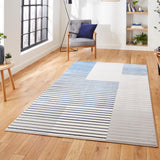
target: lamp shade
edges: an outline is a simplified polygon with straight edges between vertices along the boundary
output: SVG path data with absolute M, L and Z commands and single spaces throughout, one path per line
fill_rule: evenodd
M 72 0 L 66 0 L 67 5 L 68 4 L 72 4 Z

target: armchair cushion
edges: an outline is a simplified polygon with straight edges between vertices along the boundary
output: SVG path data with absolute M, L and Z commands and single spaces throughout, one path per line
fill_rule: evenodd
M 93 39 L 93 34 L 97 26 L 97 24 L 90 24 L 82 23 L 78 34 L 77 37 L 78 38 L 86 38 Z
M 88 46 L 94 46 L 95 44 L 95 40 L 94 39 L 82 38 L 70 38 L 69 45 L 71 47 L 75 47 Z

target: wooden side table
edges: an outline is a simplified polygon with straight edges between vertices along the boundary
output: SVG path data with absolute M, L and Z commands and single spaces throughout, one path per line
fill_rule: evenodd
M 4 101 L 6 101 L 6 94 L 4 80 L 4 76 L 3 72 L 4 70 L 8 70 L 8 74 L 9 74 L 10 81 L 12 85 L 13 91 L 15 88 L 15 87 L 13 79 L 10 68 L 14 66 L 14 64 L 12 63 L 8 63 L 10 64 L 2 64 L 0 65 L 1 77 L 1 84 L 3 93 Z
M 160 57 L 156 55 L 156 53 L 160 52 L 156 49 L 155 51 L 154 49 L 154 53 L 156 56 L 156 57 L 158 68 L 159 76 L 160 74 Z

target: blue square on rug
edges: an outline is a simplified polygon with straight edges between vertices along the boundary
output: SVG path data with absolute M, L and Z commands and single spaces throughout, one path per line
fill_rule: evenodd
M 122 73 L 126 75 L 138 75 L 142 76 L 147 75 L 147 66 L 145 65 L 131 64 L 124 64 Z

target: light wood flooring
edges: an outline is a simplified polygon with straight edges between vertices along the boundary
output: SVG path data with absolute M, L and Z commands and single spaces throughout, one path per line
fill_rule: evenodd
M 160 160 L 160 148 L 144 147 L 129 145 L 110 143 L 72 139 L 51 137 L 36 135 L 18 133 L 8 132 L 4 131 L 7 126 L 14 120 L 44 91 L 61 75 L 77 60 L 86 61 L 113 62 L 122 63 L 143 64 L 147 64 L 148 68 L 150 85 L 154 114 L 157 134 L 158 144 L 160 141 L 160 77 L 157 70 L 156 60 L 152 53 L 152 52 L 114 50 L 97 50 L 97 58 L 95 61 L 93 53 L 90 52 L 90 49 L 82 49 L 77 52 L 71 53 L 70 61 L 66 61 L 67 57 L 65 52 L 59 52 L 58 50 L 46 56 L 13 76 L 15 81 L 16 90 L 13 91 L 8 79 L 6 81 L 6 86 L 7 102 L 3 102 L 1 87 L 0 90 L 0 160 Z

